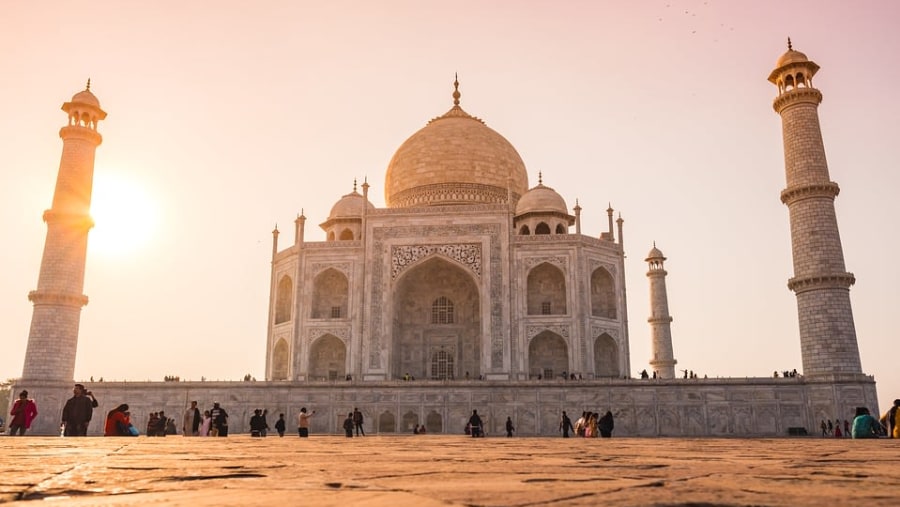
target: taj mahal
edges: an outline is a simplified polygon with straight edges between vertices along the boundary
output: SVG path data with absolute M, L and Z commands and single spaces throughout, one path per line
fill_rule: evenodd
M 384 209 L 369 202 L 369 182 L 354 182 L 351 192 L 339 197 L 319 226 L 326 234 L 326 241 L 306 241 L 307 216 L 299 214 L 290 233 L 272 230 L 270 294 L 265 356 L 264 382 L 106 382 L 89 385 L 101 402 L 100 414 L 127 399 L 134 419 L 142 423 L 153 410 L 180 415 L 189 399 L 221 402 L 231 415 L 232 434 L 244 432 L 253 409 L 261 405 L 292 420 L 302 406 L 315 406 L 327 416 L 312 420 L 313 432 L 338 433 L 340 417 L 358 406 L 371 433 L 405 433 L 422 423 L 430 433 L 459 433 L 473 408 L 483 415 L 488 433 L 497 434 L 508 416 L 522 435 L 556 435 L 560 411 L 612 410 L 620 436 L 781 436 L 815 431 L 819 420 L 852 413 L 856 405 L 878 410 L 874 378 L 862 370 L 850 299 L 854 276 L 846 270 L 834 206 L 840 188 L 829 176 L 817 110 L 823 94 L 812 85 L 819 66 L 789 44 L 767 79 L 777 88 L 773 106 L 782 119 L 786 185 L 780 196 L 790 215 L 794 276 L 787 282 L 797 301 L 802 371 L 798 377 L 683 379 L 677 376 L 663 252 L 655 245 L 645 245 L 651 315 L 629 316 L 625 285 L 625 221 L 609 206 L 606 231 L 582 231 L 580 204 L 568 202 L 539 173 L 537 184 L 530 183 L 525 165 L 510 141 L 462 108 L 459 81 L 453 82 L 452 108 L 432 119 L 397 148 L 384 174 Z M 60 413 L 73 381 L 80 311 L 87 302 L 83 289 L 94 155 L 102 140 L 97 126 L 107 115 L 89 86 L 63 105 L 69 121 L 60 131 L 63 149 L 52 207 L 43 214 L 48 228 L 37 288 L 28 295 L 34 306 L 23 373 L 13 389 L 25 388 L 41 399 L 42 414 Z M 647 318 L 652 345 L 645 379 L 633 379 L 628 327 Z M 53 415 L 36 420 L 35 434 L 59 432 Z M 102 417 L 91 425 L 90 434 L 102 434 Z

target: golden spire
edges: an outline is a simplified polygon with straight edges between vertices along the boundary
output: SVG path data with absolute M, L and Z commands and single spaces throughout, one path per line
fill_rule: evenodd
M 458 73 L 455 73 L 454 89 L 453 96 L 454 100 L 454 104 L 455 106 L 459 106 L 460 100 L 459 100 L 461 95 L 459 91 Z
M 792 49 L 792 45 L 790 37 L 788 37 L 787 40 L 788 50 L 791 51 Z
M 90 91 L 91 81 L 91 80 L 89 77 L 86 84 L 86 91 Z

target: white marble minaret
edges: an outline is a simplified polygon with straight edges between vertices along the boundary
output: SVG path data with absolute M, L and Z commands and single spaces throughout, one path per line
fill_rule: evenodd
M 671 379 L 675 377 L 674 367 L 677 362 L 674 358 L 670 323 L 674 320 L 669 314 L 665 276 L 668 274 L 664 269 L 664 263 L 666 259 L 663 254 L 654 244 L 645 261 L 650 265 L 647 274 L 650 285 L 650 301 L 651 315 L 648 319 L 651 330 L 653 356 L 650 363 L 658 378 Z
M 33 303 L 33 313 L 23 371 L 23 380 L 62 381 L 73 381 L 81 308 L 89 302 L 83 291 L 88 233 L 94 223 L 89 214 L 92 190 L 95 151 L 103 139 L 97 131 L 98 122 L 106 117 L 96 97 L 91 93 L 89 80 L 86 89 L 74 95 L 71 101 L 63 104 L 62 108 L 68 115 L 68 123 L 58 132 L 64 144 L 51 208 L 43 213 L 43 218 L 48 226 L 37 289 L 27 295 Z
M 788 51 L 779 58 L 768 79 L 779 89 L 772 107 L 782 118 L 786 187 L 781 194 L 781 200 L 789 208 L 794 275 L 787 284 L 797 297 L 803 371 L 807 377 L 846 374 L 861 374 L 862 370 L 848 288 L 855 282 L 854 275 L 846 271 L 833 199 L 839 194 L 838 184 L 830 180 L 817 110 L 822 98 L 821 92 L 812 86 L 812 78 L 820 68 L 804 54 L 793 49 L 788 38 Z

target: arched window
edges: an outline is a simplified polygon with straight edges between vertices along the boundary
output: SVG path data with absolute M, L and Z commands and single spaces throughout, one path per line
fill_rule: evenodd
M 442 296 L 433 302 L 432 307 L 432 324 L 454 324 L 454 303 L 447 298 Z
M 275 324 L 283 323 L 291 320 L 292 281 L 289 276 L 283 276 L 279 282 L 276 293 L 275 316 Z
M 349 229 L 345 229 L 341 232 L 339 240 L 353 240 L 353 232 Z
M 605 268 L 599 267 L 591 274 L 591 312 L 593 316 L 611 319 L 617 318 L 617 299 L 616 295 L 615 282 L 611 274 Z
M 343 273 L 330 267 L 317 275 L 313 282 L 313 296 L 310 317 L 314 319 L 341 318 L 346 318 L 348 314 L 349 288 L 349 281 Z
M 522 235 L 530 235 L 530 230 L 528 226 L 527 225 L 523 225 L 520 229 L 519 234 Z
M 566 230 L 564 226 L 562 224 L 558 224 L 556 227 L 556 234 L 566 234 Z
M 792 75 L 788 75 L 785 80 L 786 89 L 789 90 L 793 88 L 794 88 L 794 79 Z
M 546 223 L 542 222 L 535 227 L 535 235 L 549 235 L 551 232 L 550 228 Z
M 335 235 L 333 231 L 329 231 L 326 239 L 328 241 L 334 241 L 335 239 Z
M 566 292 L 566 285 L 565 276 L 560 268 L 545 262 L 535 266 L 527 275 L 527 290 L 526 299 L 528 315 L 563 315 L 567 313 Z

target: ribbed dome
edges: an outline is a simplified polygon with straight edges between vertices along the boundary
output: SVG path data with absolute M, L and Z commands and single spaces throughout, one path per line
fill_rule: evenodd
M 362 216 L 364 197 L 355 190 L 351 193 L 343 196 L 332 208 L 329 215 L 328 220 L 340 218 L 358 218 Z M 367 209 L 371 210 L 375 209 L 374 205 L 370 202 L 366 202 Z
M 568 211 L 565 200 L 553 189 L 544 185 L 540 182 L 539 185 L 527 191 L 520 199 L 517 204 L 515 212 L 517 216 L 527 213 L 536 213 L 540 212 L 547 213 L 560 213 L 568 216 Z
M 804 53 L 790 49 L 779 57 L 776 63 L 776 69 L 786 65 L 793 63 L 803 63 L 809 61 L 807 57 Z
M 527 174 L 523 161 L 515 149 L 505 138 L 476 118 L 463 111 L 458 104 L 459 94 L 457 90 L 454 95 L 456 105 L 444 115 L 434 119 L 404 142 L 396 152 L 388 165 L 385 181 L 385 200 L 388 207 L 432 206 L 436 205 L 502 203 L 508 200 L 508 188 L 512 191 L 514 201 L 528 190 Z
M 658 249 L 655 244 L 648 254 L 645 261 L 658 260 L 664 260 L 666 259 L 662 252 Z
M 75 94 L 71 99 L 71 103 L 76 104 L 86 104 L 95 107 L 99 109 L 100 105 L 99 101 L 93 93 L 88 89 L 82 91 Z

